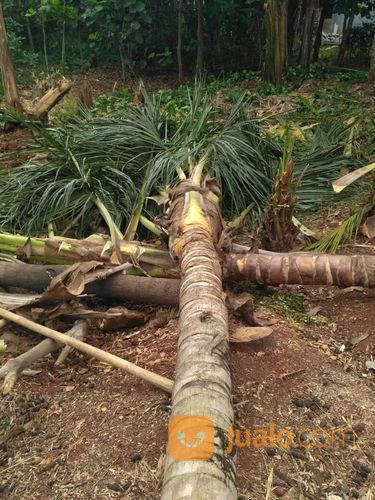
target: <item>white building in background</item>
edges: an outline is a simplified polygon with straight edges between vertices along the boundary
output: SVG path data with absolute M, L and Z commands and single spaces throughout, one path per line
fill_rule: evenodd
M 326 18 L 324 22 L 323 28 L 323 32 L 327 34 L 337 35 L 342 35 L 343 26 L 344 22 L 344 14 L 333 14 L 331 18 Z M 363 26 L 362 25 L 367 22 L 375 22 L 375 15 L 372 16 L 372 19 L 368 18 L 364 18 L 358 15 L 354 17 L 353 27 Z

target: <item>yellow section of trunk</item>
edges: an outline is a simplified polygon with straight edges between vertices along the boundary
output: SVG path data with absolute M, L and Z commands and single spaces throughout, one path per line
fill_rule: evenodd
M 212 227 L 201 206 L 203 202 L 202 196 L 197 192 L 189 192 L 188 195 L 187 208 L 183 211 L 185 212 L 181 221 L 180 225 L 180 229 L 182 233 L 195 228 L 201 228 L 207 231 L 211 236 L 212 232 Z

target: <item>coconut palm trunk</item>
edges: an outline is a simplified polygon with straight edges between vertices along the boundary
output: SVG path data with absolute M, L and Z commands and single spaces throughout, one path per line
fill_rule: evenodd
M 171 251 L 179 260 L 181 272 L 179 334 L 176 374 L 172 397 L 172 410 L 168 435 L 168 453 L 164 476 L 162 499 L 166 500 L 215 498 L 226 499 L 236 498 L 234 456 L 225 452 L 228 440 L 228 432 L 233 423 L 233 415 L 230 372 L 229 368 L 228 317 L 223 295 L 221 264 L 215 246 L 222 231 L 222 222 L 218 204 L 218 185 L 211 181 L 210 185 L 201 186 L 202 164 L 198 164 L 191 178 L 176 185 L 170 193 L 171 205 L 168 217 Z
M 315 285 L 356 286 L 375 287 L 375 255 L 336 255 L 299 253 L 266 255 L 249 253 L 246 254 L 228 254 L 225 265 L 225 278 L 235 281 L 246 281 L 271 285 L 288 284 Z
M 228 254 L 224 262 L 224 278 L 229 281 L 246 281 L 271 285 L 290 284 L 315 285 L 358 286 L 375 287 L 375 255 L 318 255 L 306 254 L 275 254 L 271 255 L 249 254 Z M 178 305 L 178 297 L 180 286 L 180 280 L 162 277 L 154 273 L 154 269 L 147 271 L 148 276 L 156 277 L 132 276 L 136 272 L 130 268 L 122 273 L 100 281 L 98 285 L 94 284 L 89 287 L 88 292 L 121 300 L 131 300 L 135 302 L 174 305 Z M 50 283 L 53 277 L 67 269 L 65 265 L 38 265 L 10 262 L 0 262 L 0 287 L 5 288 L 12 286 L 40 292 L 44 291 Z M 178 272 L 173 277 L 178 278 Z

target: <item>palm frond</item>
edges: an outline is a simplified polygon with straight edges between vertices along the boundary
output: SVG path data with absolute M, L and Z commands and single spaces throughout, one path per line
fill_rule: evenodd
M 373 208 L 373 204 L 365 204 L 358 209 L 338 226 L 325 235 L 317 242 L 313 244 L 310 248 L 321 252 L 335 253 L 339 247 L 341 245 L 347 241 L 349 241 L 355 237 L 366 214 Z
M 188 103 L 176 119 L 164 110 L 159 94 L 150 95 L 143 89 L 144 105 L 130 107 L 125 115 L 120 117 L 98 118 L 92 116 L 89 111 L 80 112 L 76 119 L 59 127 L 43 127 L 34 123 L 24 123 L 36 133 L 33 142 L 24 152 L 32 159 L 19 166 L 0 171 L 0 230 L 21 231 L 31 235 L 44 230 L 48 222 L 59 220 L 78 220 L 81 233 L 98 224 L 101 219 L 98 209 L 92 201 L 94 195 L 104 204 L 115 224 L 123 232 L 133 213 L 139 220 L 141 205 L 151 217 L 156 209 L 146 198 L 178 179 L 188 168 L 189 157 L 195 163 L 206 156 L 205 174 L 218 178 L 223 193 L 222 208 L 225 215 L 231 217 L 240 213 L 250 204 L 254 202 L 254 212 L 259 213 L 264 210 L 282 154 L 282 144 L 276 140 L 266 137 L 259 121 L 253 117 L 245 96 L 241 96 L 225 120 L 199 82 L 188 93 Z M 296 162 L 295 175 L 299 210 L 314 209 L 333 197 L 331 184 L 342 168 L 350 165 L 350 160 L 343 156 L 345 137 L 337 127 L 317 127 L 305 134 L 307 141 L 299 141 L 294 150 Z

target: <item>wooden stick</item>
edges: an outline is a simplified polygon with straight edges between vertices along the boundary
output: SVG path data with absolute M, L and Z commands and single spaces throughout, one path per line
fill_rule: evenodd
M 131 374 L 136 376 L 149 383 L 171 394 L 173 385 L 173 381 L 167 378 L 154 373 L 140 367 L 128 361 L 86 343 L 78 340 L 34 322 L 10 311 L 0 308 L 0 316 L 8 320 L 18 324 L 35 332 L 64 344 L 68 345 L 82 352 L 99 360 L 126 371 Z
M 51 339 L 47 338 L 26 352 L 13 359 L 9 359 L 0 369 L 0 379 L 5 379 L 0 390 L 3 396 L 9 394 L 12 390 L 16 382 L 18 377 L 21 373 L 25 374 L 25 370 L 36 361 L 62 347 L 60 344 Z M 69 336 L 83 340 L 88 330 L 87 323 L 81 320 L 76 322 L 74 326 L 65 334 Z

